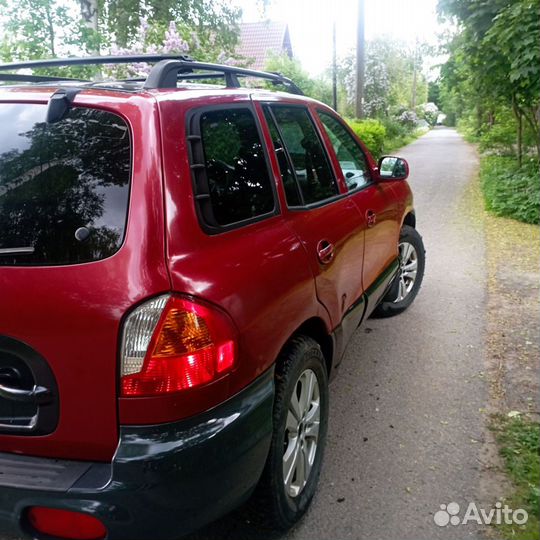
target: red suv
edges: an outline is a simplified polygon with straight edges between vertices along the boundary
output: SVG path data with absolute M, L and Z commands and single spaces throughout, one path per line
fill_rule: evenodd
M 328 420 L 328 382 L 336 372 L 350 336 L 370 314 L 393 315 L 407 309 L 418 292 L 424 272 L 424 248 L 417 232 L 406 161 L 392 156 L 375 163 L 366 148 L 332 109 L 302 95 L 293 82 L 280 75 L 196 62 L 186 57 L 144 56 L 37 61 L 0 66 L 0 80 L 17 82 L 0 88 L 0 358 L 0 530 L 46 539 L 173 539 L 219 517 L 249 500 L 259 518 L 277 528 L 288 528 L 304 514 L 314 494 L 322 463 Z M 154 64 L 147 79 L 99 82 L 14 73 L 16 69 L 144 61 Z M 258 77 L 269 89 L 248 88 Z M 271 91 L 270 85 L 283 86 L 288 92 Z

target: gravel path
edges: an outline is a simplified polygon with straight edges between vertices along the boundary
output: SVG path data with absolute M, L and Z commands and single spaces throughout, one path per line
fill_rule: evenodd
M 488 401 L 488 390 L 484 375 L 485 273 L 483 232 L 466 210 L 468 186 L 477 168 L 476 152 L 453 130 L 439 127 L 398 152 L 409 161 L 417 215 L 417 227 L 423 236 L 427 252 L 426 276 L 417 300 L 406 313 L 392 319 L 370 320 L 356 333 L 349 346 L 337 379 L 331 386 L 331 405 L 329 439 L 318 493 L 308 514 L 298 527 L 286 536 L 287 540 L 379 539 L 384 540 L 461 539 L 479 536 L 476 525 L 437 527 L 432 517 L 442 503 L 459 502 L 462 506 L 479 499 L 480 458 L 484 429 L 483 409 Z M 226 518 L 202 531 L 192 539 L 259 539 L 265 536 L 244 525 L 240 511 L 237 516 Z

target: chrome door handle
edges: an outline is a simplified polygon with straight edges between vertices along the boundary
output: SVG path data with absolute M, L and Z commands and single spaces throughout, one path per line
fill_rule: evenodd
M 317 246 L 317 254 L 319 261 L 323 264 L 327 264 L 331 262 L 334 256 L 334 245 L 326 240 L 321 240 Z
M 373 227 L 376 223 L 376 215 L 374 211 L 372 210 L 368 210 L 366 213 L 366 217 L 367 227 L 369 228 Z

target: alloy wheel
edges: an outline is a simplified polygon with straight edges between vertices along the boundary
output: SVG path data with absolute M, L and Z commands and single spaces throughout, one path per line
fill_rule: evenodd
M 284 443 L 283 466 L 283 479 L 286 491 L 293 498 L 299 495 L 307 483 L 315 460 L 319 435 L 320 413 L 320 397 L 319 384 L 315 373 L 310 369 L 305 369 L 297 380 L 288 406 Z
M 414 246 L 408 242 L 399 242 L 399 257 L 400 265 L 399 274 L 398 293 L 394 303 L 397 303 L 402 301 L 409 295 L 415 284 L 418 267 L 418 255 Z

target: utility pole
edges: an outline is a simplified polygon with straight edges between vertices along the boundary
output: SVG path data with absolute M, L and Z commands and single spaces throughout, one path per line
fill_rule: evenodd
M 333 102 L 333 108 L 337 113 L 337 64 L 336 41 L 336 22 L 334 17 L 333 25 L 333 29 L 332 44 L 333 48 L 332 67 L 332 80 Z
M 413 111 L 416 107 L 417 95 L 417 74 L 418 52 L 419 45 L 418 42 L 418 37 L 415 42 L 415 46 L 413 58 L 413 74 L 412 91 L 412 95 L 411 108 Z
M 357 40 L 356 55 L 356 118 L 363 118 L 364 79 L 365 65 L 365 0 L 358 0 Z

